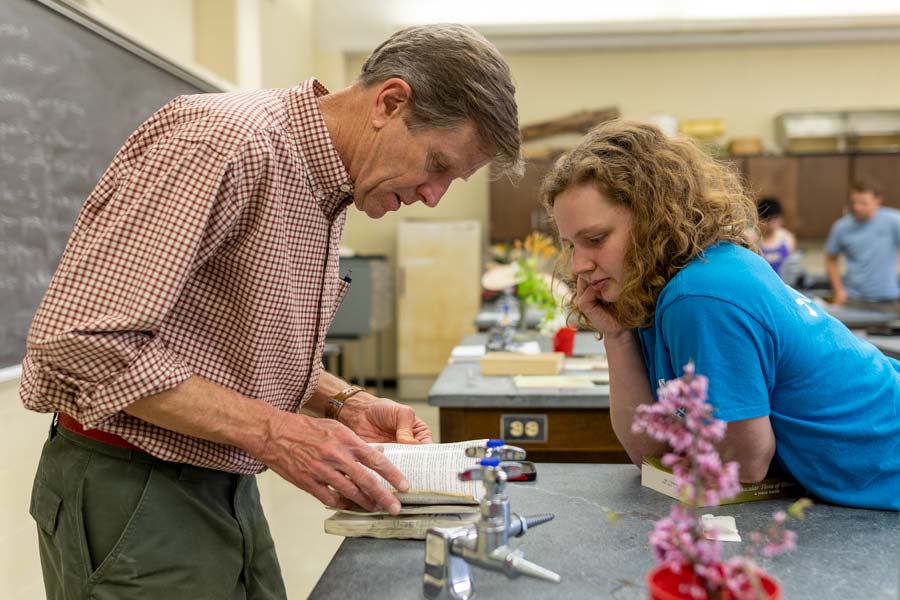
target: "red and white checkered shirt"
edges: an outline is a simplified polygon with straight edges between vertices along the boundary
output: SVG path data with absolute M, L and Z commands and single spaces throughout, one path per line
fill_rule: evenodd
M 313 78 L 293 88 L 177 97 L 152 116 L 129 137 L 85 203 L 29 333 L 20 391 L 25 407 L 39 412 L 67 412 L 88 428 L 98 428 L 120 436 L 158 458 L 244 474 L 260 473 L 264 465 L 239 449 L 162 429 L 123 413 L 124 407 L 139 399 L 171 388 L 195 374 L 286 411 L 296 411 L 315 391 L 326 332 L 347 286 L 339 277 L 338 250 L 353 184 L 331 141 L 315 98 L 329 92 Z

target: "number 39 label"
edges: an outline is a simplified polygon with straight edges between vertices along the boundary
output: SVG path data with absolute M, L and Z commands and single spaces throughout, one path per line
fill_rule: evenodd
M 546 443 L 548 436 L 547 414 L 502 414 L 501 419 L 500 437 L 508 442 L 527 443 Z

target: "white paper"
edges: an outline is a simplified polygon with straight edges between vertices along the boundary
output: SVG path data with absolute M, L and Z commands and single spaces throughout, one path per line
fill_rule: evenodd
M 487 350 L 484 345 L 461 345 L 453 348 L 451 352 L 451 358 L 472 358 L 484 356 Z
M 514 382 L 517 388 L 521 389 L 530 388 L 565 389 L 578 388 L 592 388 L 596 386 L 595 382 L 591 377 L 569 376 L 532 376 L 514 376 Z
M 608 361 L 605 355 L 597 357 L 567 357 L 564 359 L 563 368 L 564 371 L 608 371 Z
M 711 514 L 705 514 L 701 516 L 701 521 L 704 531 L 704 535 L 707 539 L 734 542 L 741 542 L 741 538 L 737 529 L 735 518 L 732 516 L 715 516 Z
M 542 352 L 539 343 L 536 341 L 529 341 L 515 344 L 508 350 L 511 352 L 516 352 L 526 354 L 539 354 Z

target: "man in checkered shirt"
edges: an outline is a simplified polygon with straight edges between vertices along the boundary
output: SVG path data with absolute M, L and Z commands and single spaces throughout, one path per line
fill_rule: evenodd
M 521 174 L 518 119 L 510 71 L 494 46 L 468 27 L 445 25 L 408 28 L 395 34 L 370 55 L 354 85 L 331 94 L 314 78 L 292 88 L 176 97 L 130 135 L 85 202 L 57 271 L 31 326 L 20 388 L 27 409 L 57 413 L 35 480 L 30 511 L 37 522 L 48 597 L 284 598 L 285 592 L 274 547 L 260 504 L 254 475 L 267 467 L 328 505 L 398 512 L 400 504 L 365 467 L 372 469 L 401 491 L 409 487 L 402 473 L 366 442 L 430 443 L 432 434 L 410 408 L 347 384 L 320 367 L 325 335 L 347 286 L 338 271 L 338 248 L 349 205 L 374 219 L 418 201 L 434 208 L 454 179 L 468 177 L 489 163 L 513 177 Z M 301 406 L 332 419 L 298 414 Z

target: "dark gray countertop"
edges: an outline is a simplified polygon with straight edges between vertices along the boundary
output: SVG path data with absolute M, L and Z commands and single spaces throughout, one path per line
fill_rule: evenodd
M 868 341 L 882 351 L 886 355 L 900 360 L 900 336 L 896 336 L 874 335 L 861 332 L 856 334 Z
M 828 313 L 839 320 L 846 326 L 851 329 L 862 328 L 870 326 L 887 324 L 897 319 L 898 315 L 892 312 L 868 308 L 863 308 L 845 305 L 841 306 L 830 304 L 825 307 Z
M 631 465 L 539 464 L 537 483 L 508 486 L 512 510 L 522 515 L 553 511 L 557 519 L 513 540 L 529 560 L 559 573 L 563 579 L 559 585 L 523 578 L 508 580 L 503 575 L 473 567 L 475 590 L 482 599 L 598 598 L 647 599 L 644 577 L 653 564 L 648 538 L 654 520 L 668 513 L 671 499 L 639 485 L 639 471 Z M 783 584 L 783 597 L 792 600 L 895 600 L 898 596 L 898 574 L 900 570 L 900 518 L 897 513 L 843 508 L 827 505 L 814 505 L 803 522 L 792 522 L 791 527 L 798 533 L 797 551 L 758 563 Z M 309 598 L 422 599 L 423 542 L 350 538 L 344 541 Z M 791 500 L 773 500 L 705 509 L 704 513 L 735 516 L 742 543 L 723 543 L 728 556 L 745 547 L 749 532 L 765 527 L 773 510 L 785 508 Z M 611 525 L 606 511 L 614 511 L 620 517 Z
M 597 385 L 592 388 L 517 388 L 512 377 L 498 376 L 481 376 L 478 358 L 454 360 L 445 367 L 429 391 L 428 400 L 430 405 L 451 408 L 463 407 L 472 408 L 531 407 L 538 408 L 609 408 L 609 385 Z M 575 342 L 574 355 L 604 355 L 605 351 L 602 343 L 592 332 L 577 332 Z M 460 342 L 461 346 L 485 346 L 487 334 L 468 335 Z M 543 350 L 549 351 L 551 344 L 548 338 L 537 338 Z M 587 373 L 572 372 L 572 376 L 591 375 Z

